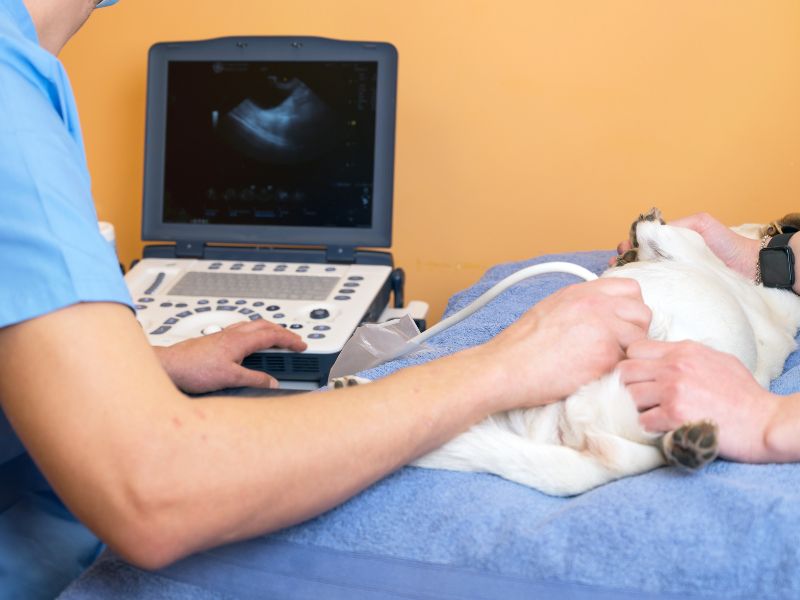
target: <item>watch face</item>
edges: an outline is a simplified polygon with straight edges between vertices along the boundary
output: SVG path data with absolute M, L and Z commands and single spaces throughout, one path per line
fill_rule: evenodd
M 771 248 L 767 247 L 762 249 L 759 256 L 762 280 L 765 287 L 793 288 L 794 280 L 794 257 L 790 248 L 786 247 L 779 247 Z

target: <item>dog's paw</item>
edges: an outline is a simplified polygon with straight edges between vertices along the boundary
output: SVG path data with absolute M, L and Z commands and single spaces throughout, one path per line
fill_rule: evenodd
M 710 421 L 699 421 L 686 424 L 675 430 L 664 435 L 661 443 L 664 456 L 670 464 L 694 470 L 701 469 L 716 458 L 718 454 L 718 428 L 716 424 Z
M 341 377 L 333 378 L 329 384 L 332 388 L 338 389 L 339 388 L 348 387 L 366 384 L 370 382 L 370 380 L 361 377 L 353 376 L 343 376 Z
M 646 213 L 640 214 L 636 220 L 631 225 L 629 233 L 629 241 L 632 248 L 616 258 L 615 266 L 619 267 L 629 263 L 635 262 L 639 260 L 638 250 L 639 248 L 639 242 L 637 234 L 638 225 L 643 222 L 652 222 L 657 221 L 662 224 L 665 224 L 660 211 L 658 208 L 653 207 Z
M 617 256 L 615 264 L 616 267 L 619 267 L 629 263 L 636 262 L 638 259 L 638 248 L 632 248 L 621 255 Z

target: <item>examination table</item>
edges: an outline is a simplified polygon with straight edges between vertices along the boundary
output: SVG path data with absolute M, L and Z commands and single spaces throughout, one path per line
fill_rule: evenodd
M 151 598 L 192 599 L 253 598 L 346 600 L 409 599 L 547 599 L 800 598 L 800 465 L 745 465 L 718 460 L 696 475 L 669 467 L 614 482 L 573 498 L 554 498 L 492 475 L 405 468 L 389 476 L 341 506 L 309 522 L 267 536 L 203 552 L 152 574 L 132 567 L 107 551 L 59 597 L 64 600 Z M 512 322 L 530 305 L 577 278 L 566 275 L 545 275 L 522 282 L 455 327 L 432 339 L 427 350 L 367 372 L 372 378 L 485 341 Z M 475 286 L 452 297 L 447 313 L 460 309 L 505 276 L 529 264 L 551 260 L 574 261 L 599 274 L 606 267 L 609 251 L 552 256 L 492 268 Z M 800 391 L 800 352 L 789 356 L 783 375 L 772 383 L 773 391 L 784 394 Z

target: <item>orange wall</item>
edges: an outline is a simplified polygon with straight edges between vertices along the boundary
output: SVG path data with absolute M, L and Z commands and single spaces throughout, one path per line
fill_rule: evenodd
M 237 34 L 314 35 L 345 39 L 390 41 L 399 48 L 400 62 L 393 254 L 407 272 L 409 297 L 430 301 L 434 320 L 439 318 L 449 295 L 473 282 L 492 264 L 548 252 L 613 247 L 637 212 L 657 204 L 669 218 L 705 209 L 728 223 L 768 220 L 796 209 L 800 187 L 800 4 L 794 0 L 491 0 L 122 0 L 117 6 L 97 12 L 61 55 L 72 77 L 81 112 L 99 216 L 116 224 L 121 257 L 126 264 L 139 254 L 146 60 L 147 48 L 156 41 L 198 39 Z

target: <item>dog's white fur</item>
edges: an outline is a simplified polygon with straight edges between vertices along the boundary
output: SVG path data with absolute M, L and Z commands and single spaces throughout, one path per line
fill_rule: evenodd
M 532 409 L 521 409 L 494 415 L 414 463 L 418 466 L 465 471 L 490 472 L 554 495 L 574 495 L 616 479 L 654 469 L 666 463 L 657 443 L 658 437 L 642 430 L 633 400 L 615 372 L 581 388 L 563 402 Z M 653 222 L 640 222 L 636 228 L 640 248 L 637 262 L 608 270 L 603 277 L 628 277 L 639 281 L 645 301 L 654 313 L 648 337 L 665 341 L 695 340 L 738 357 L 762 386 L 781 373 L 786 357 L 795 349 L 794 336 L 800 324 L 800 299 L 791 292 L 757 286 L 726 267 L 708 248 L 696 232 Z

